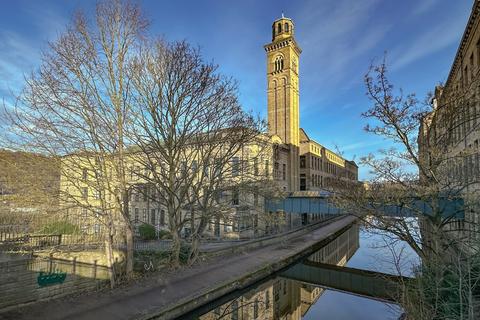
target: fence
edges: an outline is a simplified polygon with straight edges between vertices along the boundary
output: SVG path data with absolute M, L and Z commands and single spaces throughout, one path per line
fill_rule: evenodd
M 64 235 L 60 234 L 54 235 L 34 235 L 9 231 L 7 232 L 0 230 L 0 250 L 36 250 L 56 246 L 65 246 L 74 249 L 78 249 L 97 248 L 103 245 L 104 239 L 101 235 L 93 234 L 80 234 Z
M 0 309 L 3 309 L 25 303 L 54 298 L 78 292 L 95 290 L 107 284 L 109 277 L 108 267 L 98 264 L 95 260 L 90 263 L 76 261 L 76 257 L 72 260 L 67 260 L 48 257 L 43 257 L 27 256 L 20 258 L 12 256 L 10 261 L 0 262 Z M 120 270 L 119 264 L 116 269 Z

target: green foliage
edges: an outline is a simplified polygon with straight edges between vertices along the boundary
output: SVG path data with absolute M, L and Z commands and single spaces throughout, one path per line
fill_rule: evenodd
M 167 265 L 170 261 L 171 255 L 171 250 L 165 251 L 147 250 L 142 251 L 138 251 L 134 252 L 134 270 L 143 273 L 158 271 L 163 265 Z M 187 264 L 191 250 L 191 248 L 189 244 L 182 242 L 180 249 L 179 258 L 180 264 Z M 150 267 L 153 266 L 153 268 Z
M 134 270 L 142 273 L 153 272 L 159 270 L 161 265 L 167 264 L 171 254 L 167 251 L 159 251 L 149 250 L 145 251 L 134 252 Z M 149 267 L 153 266 L 153 268 Z
M 182 242 L 180 248 L 179 256 L 179 260 L 181 264 L 185 264 L 188 262 L 191 251 L 191 247 L 189 244 Z
M 152 240 L 156 239 L 156 233 L 155 228 L 151 225 L 147 224 L 143 224 L 139 226 L 139 230 L 140 236 L 143 240 Z
M 407 289 L 407 293 L 410 297 L 410 300 L 416 302 L 413 304 L 414 310 L 408 310 L 406 311 L 416 319 L 423 319 L 420 314 L 426 315 L 430 319 L 469 319 L 469 308 L 480 295 L 480 260 L 477 254 L 460 260 L 454 263 L 423 264 L 415 279 Z M 473 301 L 468 298 L 473 296 Z
M 172 239 L 172 236 L 170 232 L 166 230 L 160 230 L 158 234 L 158 237 L 161 239 Z
M 47 234 L 79 234 L 80 230 L 78 226 L 66 221 L 55 221 L 43 226 L 40 233 Z

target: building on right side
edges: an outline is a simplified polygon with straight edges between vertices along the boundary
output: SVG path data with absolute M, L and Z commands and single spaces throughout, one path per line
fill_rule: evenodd
M 447 79 L 445 84 L 436 86 L 431 102 L 433 110 L 421 119 L 418 137 L 419 160 L 422 167 L 427 168 L 438 177 L 439 184 L 446 195 L 460 197 L 465 200 L 465 219 L 456 221 L 451 226 L 457 230 L 463 230 L 465 236 L 475 235 L 480 221 L 480 212 L 478 203 L 480 187 L 480 156 L 479 152 L 480 130 L 480 23 L 480 0 L 475 0 L 472 9 L 471 13 L 462 37 Z M 425 184 L 429 183 L 426 175 L 420 172 L 420 181 Z

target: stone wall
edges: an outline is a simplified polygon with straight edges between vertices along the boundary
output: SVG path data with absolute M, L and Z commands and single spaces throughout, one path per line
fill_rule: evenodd
M 104 266 L 98 265 L 95 263 L 88 263 L 51 258 L 34 257 L 26 256 L 20 259 L 18 258 L 7 261 L 0 262 L 0 310 L 14 307 L 19 305 L 58 297 L 74 293 L 95 290 L 107 284 L 108 282 L 108 269 Z M 65 279 L 55 284 L 45 285 L 43 277 L 39 277 L 41 271 L 43 275 L 58 274 L 65 275 Z

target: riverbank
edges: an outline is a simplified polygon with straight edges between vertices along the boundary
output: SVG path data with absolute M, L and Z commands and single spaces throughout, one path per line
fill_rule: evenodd
M 91 294 L 85 296 L 55 300 L 23 307 L 0 315 L 1 319 L 154 319 L 171 319 L 234 290 L 247 286 L 287 266 L 298 259 L 315 251 L 320 246 L 356 220 L 354 216 L 344 216 L 336 219 L 327 224 L 303 234 L 291 234 L 289 238 L 270 242 L 243 252 L 238 248 L 232 254 L 219 256 L 188 269 L 184 269 L 168 276 L 158 277 L 153 276 L 144 281 L 108 292 Z

